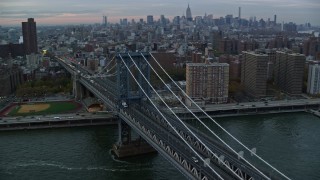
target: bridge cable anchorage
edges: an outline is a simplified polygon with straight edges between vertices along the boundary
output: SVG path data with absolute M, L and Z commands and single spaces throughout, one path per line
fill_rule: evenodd
M 145 91 L 139 83 L 137 79 L 136 79 L 134 75 L 131 71 L 130 69 L 125 62 L 120 54 L 119 55 L 119 56 L 129 72 L 139 87 L 147 98 L 152 104 L 156 109 L 161 116 L 165 119 L 168 124 L 173 130 L 182 140 L 193 152 L 194 153 L 204 162 L 206 161 L 194 150 L 194 149 L 180 134 L 167 119 L 163 114 L 157 107 Z M 211 166 L 207 166 L 220 178 L 218 179 L 223 179 Z M 133 61 L 130 55 L 129 56 L 141 74 L 143 75 L 143 74 L 140 70 L 136 65 L 134 61 L 134 59 Z M 154 89 L 151 85 L 151 87 L 153 90 L 154 92 Z M 146 77 L 144 76 L 143 76 L 144 78 Z
M 187 130 L 191 132 L 191 133 L 199 142 L 203 144 L 208 151 L 213 154 L 216 158 L 220 160 L 220 158 L 203 142 L 193 133 L 191 129 L 188 128 L 185 124 L 176 114 L 166 103 L 162 98 L 156 91 L 157 90 L 153 89 L 162 101 L 167 107 L 181 123 Z M 143 54 L 141 52 L 141 54 L 144 59 L 155 73 L 158 77 L 166 86 L 171 92 L 180 102 L 182 104 L 188 109 L 188 108 L 179 98 L 166 84 L 163 80 L 151 65 L 147 60 Z M 228 166 L 226 164 L 224 161 L 221 162 L 235 175 L 240 179 L 243 179 L 237 174 Z M 202 121 L 191 111 L 190 111 L 194 116 L 198 120 L 202 123 Z M 213 132 L 212 132 L 220 141 L 224 141 L 221 139 L 220 139 L 218 135 Z M 262 175 L 268 179 L 270 179 L 266 176 L 261 172 L 261 176 Z M 231 148 L 236 154 L 236 150 L 235 152 L 230 146 L 230 150 Z M 246 162 L 252 166 L 254 166 L 249 163 L 250 162 Z M 150 86 L 152 85 L 150 84 L 149 84 Z M 206 126 L 205 123 L 204 126 Z
M 254 156 L 256 157 L 271 168 L 272 169 L 277 172 L 282 176 L 287 179 L 290 180 L 290 178 L 288 177 L 280 171 L 267 162 L 262 158 L 251 150 L 246 146 L 239 140 L 230 133 L 225 129 L 217 122 L 202 109 L 198 104 L 193 101 L 191 97 L 189 97 L 183 89 L 179 86 L 177 84 L 171 77 L 164 69 L 156 59 L 151 53 L 149 53 L 151 56 L 162 70 L 169 78 L 175 85 L 175 86 L 179 88 L 179 89 L 194 105 L 201 111 L 213 122 L 228 135 L 233 139 L 239 144 L 247 150 Z M 231 151 L 233 149 L 223 141 L 221 142 L 223 143 L 230 148 Z M 204 125 L 207 129 L 208 130 L 213 133 L 212 130 L 208 129 L 208 127 Z M 192 111 L 188 108 L 187 107 L 188 111 Z M 242 159 L 246 161 L 243 157 Z M 238 153 L 236 152 L 235 152 L 236 154 Z

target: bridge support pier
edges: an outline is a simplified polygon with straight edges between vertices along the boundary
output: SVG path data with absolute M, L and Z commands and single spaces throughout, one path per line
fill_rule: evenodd
M 118 142 L 113 145 L 112 149 L 118 158 L 123 158 L 133 156 L 141 155 L 156 152 L 156 150 L 152 147 L 144 140 L 139 136 L 137 139 L 132 140 L 131 130 L 130 126 L 127 125 L 123 120 L 119 120 L 118 122 L 119 138 Z
M 75 74 L 73 74 L 73 94 L 76 100 L 78 100 L 82 99 L 82 85 L 79 83 L 78 78 L 79 80 L 79 76 L 75 71 Z
M 76 82 L 75 84 L 74 82 L 73 93 L 76 100 L 79 100 L 83 99 L 82 86 L 79 82 Z

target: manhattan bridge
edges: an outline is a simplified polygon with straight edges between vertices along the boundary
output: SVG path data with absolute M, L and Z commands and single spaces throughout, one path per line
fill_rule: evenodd
M 55 59 L 72 75 L 73 81 L 73 90 L 76 98 L 81 99 L 87 91 L 100 99 L 104 106 L 111 110 L 119 119 L 118 127 L 119 129 L 119 139 L 113 149 L 119 153 L 140 153 L 134 151 L 148 151 L 151 147 L 160 154 L 183 174 L 188 179 L 198 179 L 202 180 L 215 179 L 241 179 L 245 180 L 264 179 L 291 179 L 260 157 L 256 152 L 256 148 L 250 148 L 246 146 L 226 130 L 186 94 L 178 84 L 174 81 L 151 53 L 129 52 L 131 53 L 118 53 L 110 60 L 100 73 L 94 73 L 78 64 L 78 63 L 69 58 L 56 56 Z M 184 107 L 187 112 L 191 115 L 196 122 L 198 127 L 196 128 L 183 120 L 183 115 L 178 113 L 170 104 L 166 103 L 165 98 L 155 88 L 150 81 L 150 73 L 154 73 L 159 80 L 166 86 L 168 90 L 179 102 L 179 106 Z M 232 146 L 224 141 L 215 131 L 207 125 L 208 122 L 213 123 L 233 141 Z M 165 74 L 170 81 L 180 90 L 179 94 L 173 91 L 167 84 L 159 74 Z M 188 99 L 197 110 L 196 113 L 185 104 L 180 95 Z M 133 140 L 131 131 L 136 132 L 139 136 L 139 140 Z

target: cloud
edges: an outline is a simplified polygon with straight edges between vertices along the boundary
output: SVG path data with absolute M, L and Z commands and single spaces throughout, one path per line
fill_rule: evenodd
M 71 16 L 71 15 L 75 16 L 80 15 L 92 14 L 97 12 L 101 10 L 97 9 L 93 9 L 91 10 L 62 10 L 50 11 L 38 10 L 34 11 L 24 10 L 6 10 L 0 11 L 0 18 L 24 18 L 33 17 L 37 18 L 52 17 L 60 16 L 68 14 Z
M 50 18 L 50 19 L 63 17 L 76 18 L 77 16 L 83 19 L 86 16 L 95 17 L 99 20 L 102 15 L 107 15 L 109 19 L 115 19 L 119 17 L 139 17 L 144 18 L 148 15 L 160 16 L 162 14 L 167 17 L 171 16 L 184 15 L 189 2 L 193 16 L 200 15 L 204 15 L 204 13 L 212 14 L 216 17 L 224 16 L 227 14 L 237 14 L 238 8 L 240 5 L 242 8 L 242 17 L 256 16 L 263 18 L 267 18 L 276 14 L 280 15 L 285 13 L 287 17 L 302 19 L 316 19 L 320 14 L 320 5 L 319 0 L 213 0 L 151 0 L 137 0 L 133 1 L 127 0 L 45 0 L 0 0 L 0 24 L 11 19 L 32 17 L 37 18 Z M 297 15 L 302 12 L 306 15 L 302 17 Z M 279 21 L 281 17 L 279 16 Z

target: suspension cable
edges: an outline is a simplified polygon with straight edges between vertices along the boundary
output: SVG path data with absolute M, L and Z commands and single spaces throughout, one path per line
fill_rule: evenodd
M 107 72 L 109 72 L 115 68 L 116 66 L 116 64 L 109 69 L 107 69 Z
M 158 112 L 165 120 L 168 124 L 173 130 L 183 141 L 204 163 L 207 163 L 193 148 L 178 132 L 157 107 L 153 102 L 151 99 L 139 83 L 137 79 L 135 78 L 133 73 L 132 73 L 130 69 L 125 62 L 120 54 L 119 55 L 119 56 L 124 64 L 135 81 L 139 87 L 143 92 L 144 94 L 156 109 Z M 212 167 L 207 164 L 210 169 L 220 178 L 218 179 L 223 179 Z M 129 55 L 131 59 L 139 71 L 143 76 L 145 79 L 145 77 L 138 67 L 132 59 L 130 55 Z M 153 88 L 152 85 L 151 88 Z
M 187 107 L 185 103 L 183 103 L 180 99 L 168 86 L 160 76 L 151 65 L 147 60 L 143 54 L 141 52 L 141 54 L 144 59 L 155 73 L 161 81 L 169 90 L 179 101 L 198 121 L 204 126 L 218 139 L 233 152 L 236 154 L 238 153 L 224 141 L 214 132 L 202 122 L 202 120 L 197 116 Z M 268 179 L 271 179 L 268 177 L 253 165 L 248 161 L 244 158 L 240 156 L 241 158 L 253 168 L 257 171 L 263 176 Z M 210 150 L 212 149 L 208 148 L 205 144 L 205 146 L 213 155 L 214 153 Z M 179 118 L 181 122 L 182 120 L 177 116 L 175 117 Z M 232 171 L 233 173 L 232 169 L 228 168 Z
M 115 58 L 116 56 L 115 54 L 112 59 L 108 62 L 108 64 L 104 67 L 103 68 L 100 72 L 100 73 L 97 74 L 102 74 L 103 71 L 108 68 L 108 67 Z
M 243 147 L 247 150 L 253 155 L 269 166 L 271 168 L 287 179 L 289 180 L 291 179 L 284 174 L 278 170 L 270 164 L 267 162 L 262 158 L 251 150 L 235 137 L 225 129 L 217 122 L 210 116 L 196 103 L 192 100 L 192 98 L 187 95 L 176 83 L 170 76 L 163 68 L 153 55 L 150 53 L 149 53 L 151 56 L 162 70 L 169 78 L 179 89 L 189 100 L 213 122 L 221 129 L 233 139 Z

